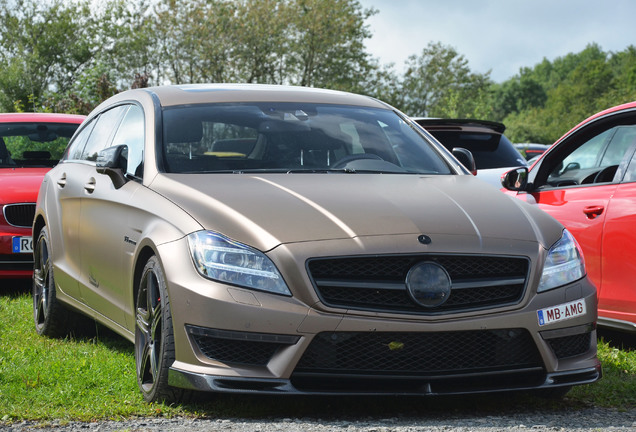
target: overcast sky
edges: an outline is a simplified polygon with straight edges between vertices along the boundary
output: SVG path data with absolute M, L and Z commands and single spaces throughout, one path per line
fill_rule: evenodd
M 551 61 L 569 53 L 578 53 L 591 43 L 596 43 L 606 52 L 622 51 L 630 45 L 636 46 L 636 0 L 611 0 L 607 1 L 591 0 L 359 0 L 364 8 L 374 7 L 379 12 L 367 21 L 374 37 L 367 41 L 367 50 L 383 64 L 395 63 L 395 70 L 402 73 L 404 61 L 412 54 L 419 55 L 431 41 L 453 47 L 468 60 L 471 71 L 481 73 L 491 72 L 491 78 L 496 82 L 502 82 L 517 74 L 521 67 L 532 67 L 546 58 Z

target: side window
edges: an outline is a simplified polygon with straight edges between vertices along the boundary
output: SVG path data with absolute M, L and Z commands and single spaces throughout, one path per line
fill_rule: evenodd
M 131 105 L 124 117 L 118 129 L 112 142 L 113 146 L 125 144 L 128 148 L 128 155 L 127 174 L 137 177 L 142 177 L 143 173 L 144 131 L 144 120 L 143 111 L 138 105 Z
M 595 167 L 599 158 L 600 153 L 608 139 L 613 132 L 611 129 L 605 131 L 586 142 L 575 150 L 563 160 L 562 166 L 558 167 L 552 175 L 558 175 L 558 171 L 564 172 L 573 169 L 586 169 Z
M 635 152 L 630 162 L 626 172 L 623 178 L 623 182 L 636 182 L 636 154 Z
M 65 160 L 76 160 L 80 159 L 85 146 L 92 131 L 95 125 L 96 121 L 92 120 L 91 122 L 85 125 L 82 129 L 74 138 L 70 143 L 63 158 Z
M 636 143 L 636 125 L 618 125 L 602 131 L 569 153 L 561 162 L 557 160 L 551 164 L 552 169 L 548 178 L 548 184 L 555 187 L 614 182 L 618 170 L 620 178 L 626 165 L 623 161 L 627 153 Z M 575 140 L 568 144 L 576 144 Z
M 81 155 L 80 160 L 96 161 L 98 152 L 109 146 L 114 132 L 124 112 L 129 106 L 118 106 L 102 113 L 96 121 L 96 124 Z
M 636 126 L 620 126 L 616 128 L 616 130 L 608 147 L 601 161 L 600 166 L 603 167 L 620 164 L 626 152 L 636 140 Z

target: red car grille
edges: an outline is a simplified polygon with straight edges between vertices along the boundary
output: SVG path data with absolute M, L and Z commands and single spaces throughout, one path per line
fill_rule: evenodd
M 5 205 L 3 211 L 5 219 L 10 225 L 18 227 L 30 228 L 32 226 L 35 213 L 35 204 L 13 204 Z

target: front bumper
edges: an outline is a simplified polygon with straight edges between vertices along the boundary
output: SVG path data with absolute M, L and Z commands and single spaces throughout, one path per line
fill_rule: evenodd
M 13 253 L 13 240 L 15 237 L 26 238 L 31 236 L 31 231 L 26 229 L 10 227 L 6 232 L 0 232 L 0 279 L 18 279 L 31 278 L 33 273 L 33 253 Z
M 412 315 L 371 311 L 359 311 L 325 306 L 312 289 L 303 290 L 306 294 L 287 297 L 238 288 L 203 279 L 194 271 L 183 271 L 185 263 L 176 261 L 163 262 L 168 280 L 175 338 L 176 360 L 170 370 L 169 385 L 199 390 L 240 393 L 354 394 L 451 394 L 552 388 L 591 383 L 601 378 L 601 367 L 596 355 L 596 288 L 586 279 L 540 294 L 526 293 L 519 303 L 495 308 L 436 315 Z M 581 299 L 585 304 L 586 314 L 545 325 L 539 323 L 536 311 Z M 312 286 L 303 268 L 291 266 L 283 270 L 288 286 Z M 533 286 L 537 271 L 530 271 L 529 286 Z M 185 249 L 179 252 L 161 256 L 188 256 Z
M 404 381 L 396 382 L 394 377 L 383 379 L 374 378 L 363 382 L 356 376 L 354 381 L 345 380 L 346 387 L 336 386 L 310 390 L 296 387 L 290 379 L 267 379 L 232 377 L 199 374 L 171 368 L 168 382 L 171 386 L 203 391 L 230 393 L 292 394 L 321 395 L 441 395 L 468 394 L 515 390 L 520 391 L 525 390 L 548 389 L 593 383 L 601 378 L 601 366 L 565 372 L 544 374 L 531 371 L 521 371 L 517 375 L 502 373 L 484 374 L 468 376 L 426 377 L 408 378 Z M 535 383 L 528 380 L 524 385 L 512 380 L 524 374 L 529 378 L 536 377 Z M 357 380 L 361 385 L 353 386 Z

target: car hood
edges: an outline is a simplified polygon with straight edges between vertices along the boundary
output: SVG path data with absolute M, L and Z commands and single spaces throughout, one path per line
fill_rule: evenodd
M 456 175 L 432 176 L 376 174 L 160 174 L 154 179 L 150 187 L 185 210 L 205 228 L 222 233 L 236 240 L 267 251 L 283 243 L 355 238 L 369 236 L 387 236 L 405 234 L 449 235 L 539 242 L 546 248 L 561 237 L 562 226 L 553 218 L 520 200 L 509 197 L 492 187 L 470 176 Z
M 501 176 L 507 172 L 517 168 L 516 166 L 514 167 L 505 167 L 485 169 L 477 170 L 477 178 L 498 189 L 502 188 L 501 180 Z
M 49 168 L 0 168 L 0 203 L 35 203 L 40 186 L 45 175 L 49 170 Z

